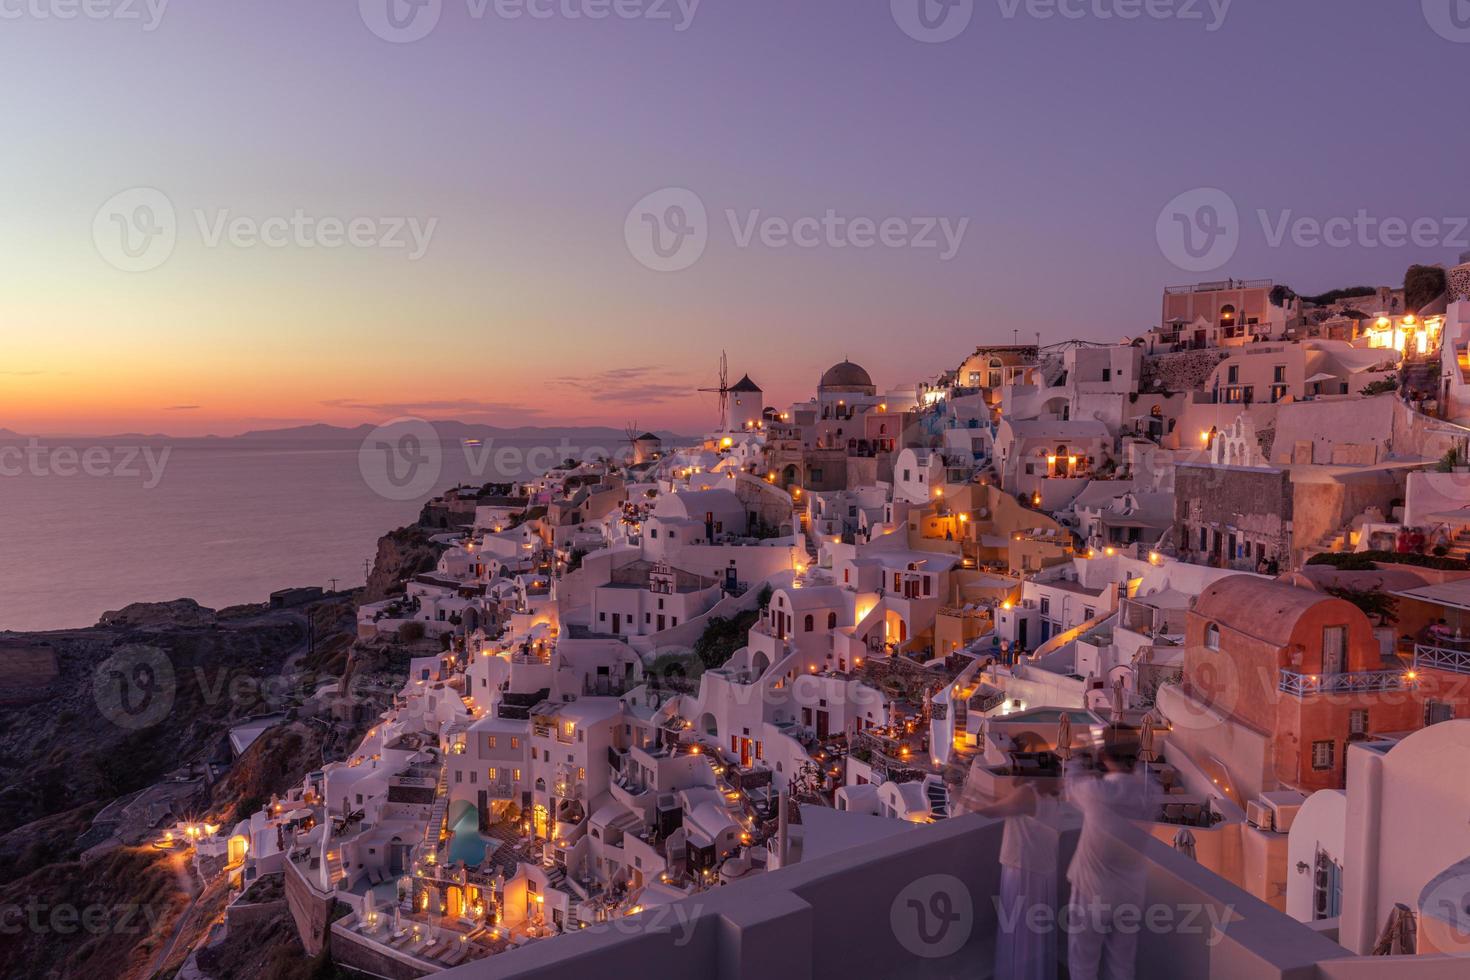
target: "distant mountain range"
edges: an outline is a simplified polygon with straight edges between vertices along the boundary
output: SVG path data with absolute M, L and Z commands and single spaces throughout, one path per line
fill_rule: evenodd
M 336 443 L 360 441 L 377 427 L 366 423 L 353 427 L 316 423 L 276 429 L 253 430 L 234 436 L 177 437 L 161 433 L 126 433 L 102 435 L 42 437 L 48 441 L 83 438 L 109 442 L 131 441 L 217 442 L 327 442 Z M 503 427 L 449 420 L 438 420 L 430 423 L 443 441 L 459 441 L 469 439 L 492 440 L 565 439 L 573 443 L 614 445 L 626 442 L 627 436 L 623 430 L 605 426 L 533 426 Z M 656 435 L 671 443 L 694 441 L 694 437 L 654 429 Z M 0 441 L 24 440 L 31 437 L 7 428 L 0 428 Z

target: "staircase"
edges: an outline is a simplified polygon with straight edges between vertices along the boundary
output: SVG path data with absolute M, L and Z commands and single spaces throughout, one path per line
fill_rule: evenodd
M 341 847 L 338 845 L 328 851 L 327 860 L 327 883 L 329 888 L 334 888 L 346 877 L 341 855 Z
M 1303 563 L 1319 553 L 1338 553 L 1348 550 L 1350 526 L 1345 526 L 1326 533 L 1315 543 L 1305 547 L 1301 557 Z
M 1470 529 L 1461 528 L 1456 533 L 1451 543 L 1448 556 L 1462 561 L 1470 561 Z
M 949 815 L 949 809 L 950 799 L 947 787 L 943 781 L 931 779 L 925 783 L 925 790 L 930 806 L 931 816 L 935 819 L 946 819 Z
M 444 838 L 448 800 L 448 771 L 447 764 L 441 764 L 434 800 L 428 823 L 425 829 L 424 841 L 430 850 L 437 850 L 439 843 Z
M 1436 358 L 1418 358 L 1411 360 L 1406 358 L 1401 366 L 1403 382 L 1410 391 L 1419 390 L 1434 395 L 1439 388 L 1439 364 Z

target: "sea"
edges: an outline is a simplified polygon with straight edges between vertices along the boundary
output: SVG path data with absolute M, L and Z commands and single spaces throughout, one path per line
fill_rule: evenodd
M 136 602 L 191 598 L 210 608 L 265 601 L 273 590 L 303 586 L 346 589 L 364 584 L 380 535 L 413 521 L 426 500 L 452 486 L 522 479 L 541 473 L 562 459 L 603 450 L 542 438 L 439 442 L 436 465 L 408 480 L 387 484 L 374 454 L 364 454 L 363 441 L 177 440 L 121 437 L 111 441 L 21 440 L 0 442 L 0 631 L 42 631 L 95 625 L 102 613 Z

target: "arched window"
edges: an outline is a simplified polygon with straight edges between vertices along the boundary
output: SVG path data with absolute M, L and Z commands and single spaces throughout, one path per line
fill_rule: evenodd
M 827 620 L 827 627 L 829 630 L 837 628 L 837 616 L 836 612 L 829 612 Z
M 1215 623 L 1208 623 L 1206 626 L 1204 640 L 1206 648 L 1219 651 L 1220 647 L 1220 631 L 1219 626 Z
M 809 632 L 813 631 L 814 627 L 814 616 L 808 613 L 804 618 L 804 631 Z

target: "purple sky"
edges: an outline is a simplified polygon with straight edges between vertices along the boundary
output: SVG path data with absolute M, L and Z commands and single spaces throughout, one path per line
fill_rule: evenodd
M 1144 330 L 1158 315 L 1160 287 L 1203 279 L 1272 277 L 1305 292 L 1398 281 L 1411 261 L 1452 262 L 1462 247 L 1271 246 L 1255 213 L 1437 220 L 1448 236 L 1467 201 L 1464 78 L 1470 47 L 1436 33 L 1417 0 L 1235 0 L 1216 31 L 1205 0 L 1198 20 L 1036 19 L 1007 0 L 976 0 L 969 28 L 947 43 L 920 44 L 898 28 L 888 0 L 702 0 L 684 32 L 675 0 L 651 0 L 674 18 L 589 20 L 471 17 L 466 0 L 445 0 L 437 28 L 417 43 L 391 44 L 369 32 L 355 0 L 169 4 L 159 24 L 23 17 L 0 22 L 5 154 L 0 424 L 25 431 L 135 427 L 218 432 L 293 420 L 363 421 L 362 405 L 506 421 L 569 419 L 672 425 L 687 411 L 713 416 L 712 402 L 682 392 L 711 381 L 721 346 L 778 401 L 805 396 L 824 367 L 846 355 L 867 365 L 881 386 L 936 374 L 977 343 L 1030 337 L 1112 339 Z M 417 262 L 376 249 L 205 247 L 193 212 L 437 218 L 431 246 Z M 844 217 L 969 219 L 958 254 L 944 262 L 934 249 L 739 246 L 725 216 L 820 217 L 829 207 Z M 1162 255 L 1154 228 L 1166 201 L 1198 186 L 1225 189 L 1243 216 L 1240 247 L 1228 265 L 1204 275 L 1180 270 Z M 99 257 L 92 221 L 109 197 L 136 186 L 161 189 L 179 212 L 178 245 L 161 269 L 123 273 Z M 634 260 L 623 223 L 639 198 L 665 187 L 691 189 L 709 209 L 709 247 L 690 269 L 659 274 Z M 45 11 L 66 0 L 25 0 Z M 582 10 L 600 0 L 557 0 Z

